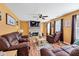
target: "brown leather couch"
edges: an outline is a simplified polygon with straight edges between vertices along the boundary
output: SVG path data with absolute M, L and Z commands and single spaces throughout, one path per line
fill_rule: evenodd
M 50 43 L 55 43 L 59 41 L 61 36 L 61 32 L 56 32 L 56 33 L 52 35 L 48 35 L 46 36 L 46 40 Z
M 40 49 L 41 56 L 79 56 L 79 46 L 75 45 L 70 45 L 72 46 L 64 46 L 60 48 L 54 48 L 50 50 L 51 49 L 44 48 Z
M 17 50 L 17 55 L 20 56 L 28 56 L 29 54 L 29 50 L 30 48 L 28 42 L 30 41 L 26 38 L 24 36 L 23 38 L 21 34 L 17 32 L 13 32 L 13 33 L 6 34 L 1 36 L 0 39 L 0 50 L 3 51 L 8 51 Z

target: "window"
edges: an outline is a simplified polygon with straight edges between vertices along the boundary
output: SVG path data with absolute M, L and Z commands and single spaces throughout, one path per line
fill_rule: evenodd
M 47 33 L 50 34 L 50 26 L 51 26 L 49 22 L 47 25 Z
M 75 39 L 78 40 L 79 40 L 79 15 L 77 15 L 75 27 Z
M 55 32 L 60 32 L 61 30 L 61 20 L 57 20 L 55 24 Z

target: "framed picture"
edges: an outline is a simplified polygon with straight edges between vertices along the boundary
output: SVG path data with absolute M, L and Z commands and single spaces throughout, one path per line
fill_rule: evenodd
M 64 22 L 64 26 L 67 27 L 71 27 L 71 20 L 65 20 Z
M 11 16 L 7 14 L 6 15 L 6 24 L 11 25 L 16 25 L 16 20 Z

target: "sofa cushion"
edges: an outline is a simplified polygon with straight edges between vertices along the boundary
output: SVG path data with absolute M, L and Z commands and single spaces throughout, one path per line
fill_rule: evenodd
M 58 56 L 69 56 L 69 54 L 67 52 L 63 51 L 58 51 L 60 52 L 56 52 L 55 55 Z
M 9 48 L 9 50 L 13 50 L 14 48 L 14 50 L 22 48 L 29 48 L 29 49 L 31 48 L 27 45 L 29 44 L 25 42 L 21 43 L 17 44 L 19 45 L 14 45 Z
M 15 32 L 16 37 L 18 40 L 22 38 L 22 34 L 18 32 Z
M 66 45 L 68 46 L 62 46 L 61 49 L 65 50 L 73 47 L 70 45 Z
M 18 45 L 20 43 L 16 40 L 18 39 L 16 39 L 12 41 L 11 44 L 12 45 Z
M 69 54 L 72 56 L 79 56 L 79 47 L 76 47 L 78 48 L 73 49 L 71 53 Z
M 16 32 L 8 34 L 1 36 L 4 37 L 7 39 L 11 46 L 14 45 L 18 44 L 19 43 L 17 37 L 16 36 Z
M 5 38 L 1 37 L 0 38 L 0 50 L 6 49 L 10 47 L 10 44 L 9 43 Z
M 46 39 L 49 43 L 53 43 L 54 41 L 54 39 L 55 35 L 48 35 L 47 34 Z
M 71 51 L 75 48 L 71 46 L 73 45 L 68 45 L 70 46 L 64 46 L 60 49 L 62 49 L 66 52 L 70 54 L 71 52 Z
M 65 50 L 66 52 L 70 54 L 72 51 L 73 50 L 76 48 L 69 48 Z
M 61 32 L 56 32 L 54 40 L 54 42 L 58 42 L 60 40 Z
M 8 36 L 7 37 L 9 42 L 11 46 L 14 45 L 18 45 L 19 42 L 18 41 L 16 37 L 15 38 L 11 36 L 12 37 Z
M 53 47 L 52 52 L 56 53 L 57 52 L 62 51 L 62 49 L 60 48 L 54 48 Z
M 43 49 L 40 49 L 41 56 L 55 56 L 55 54 L 50 50 L 46 48 L 41 48 Z
M 74 48 L 79 47 L 78 45 L 74 44 L 71 46 Z

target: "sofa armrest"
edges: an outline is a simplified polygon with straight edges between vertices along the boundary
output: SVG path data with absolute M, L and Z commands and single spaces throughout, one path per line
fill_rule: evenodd
M 47 49 L 48 48 L 44 48 L 40 49 L 41 56 L 55 56 L 55 55 L 52 51 Z
M 22 42 L 28 42 L 30 41 L 26 38 L 23 38 L 19 39 L 20 44 Z
M 77 47 L 73 49 L 70 54 L 72 56 L 79 56 L 79 47 Z
M 30 48 L 26 42 L 22 43 L 17 44 L 19 45 L 14 45 L 8 48 L 9 49 L 5 49 L 2 51 L 8 51 L 17 50 L 23 48 L 25 48 L 30 49 Z
M 22 35 L 24 36 L 20 36 L 23 38 L 28 38 L 28 35 Z
M 17 56 L 17 50 L 11 50 L 13 51 L 8 51 L 4 52 L 5 54 L 5 56 Z

